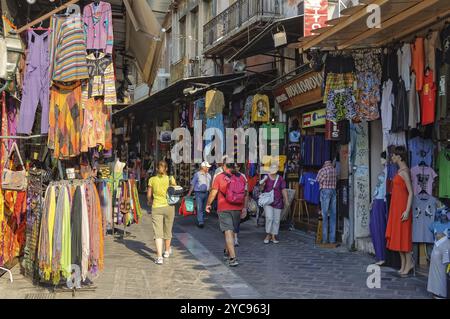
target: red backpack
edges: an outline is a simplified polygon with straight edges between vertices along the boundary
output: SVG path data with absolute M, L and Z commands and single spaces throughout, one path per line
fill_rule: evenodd
M 227 188 L 225 195 L 225 199 L 231 204 L 236 205 L 244 204 L 245 200 L 246 184 L 245 178 L 242 177 L 241 174 L 236 175 L 234 174 L 231 175 L 225 174 L 228 183 Z

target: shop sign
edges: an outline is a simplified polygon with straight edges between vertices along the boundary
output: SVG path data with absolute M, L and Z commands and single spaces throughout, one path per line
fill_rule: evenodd
M 328 0 L 304 0 L 304 36 L 306 37 L 312 35 L 314 30 L 327 26 L 326 22 L 328 19 Z
M 276 100 L 284 112 L 286 112 L 295 108 L 316 103 L 322 101 L 322 92 L 321 87 L 324 79 L 323 72 L 310 72 L 295 78 L 275 89 L 273 93 Z
M 302 124 L 302 128 L 306 128 L 325 125 L 326 121 L 326 109 L 322 109 L 314 111 L 303 114 Z

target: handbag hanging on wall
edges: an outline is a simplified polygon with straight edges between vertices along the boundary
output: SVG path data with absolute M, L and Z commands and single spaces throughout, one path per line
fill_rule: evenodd
M 27 188 L 27 174 L 16 142 L 14 142 L 11 148 L 6 161 L 5 162 L 5 167 L 3 168 L 2 179 L 2 190 L 25 191 Z M 8 168 L 7 169 L 8 162 L 9 162 L 14 151 L 17 152 L 22 169 L 19 171 L 14 171 Z

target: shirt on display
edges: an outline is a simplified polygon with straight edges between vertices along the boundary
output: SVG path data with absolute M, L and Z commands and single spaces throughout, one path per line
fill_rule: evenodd
M 413 221 L 413 243 L 434 243 L 434 237 L 432 232 L 430 232 L 430 226 L 434 221 L 435 217 L 435 213 L 438 207 L 438 202 L 435 198 L 430 195 L 426 194 L 422 194 L 414 197 L 412 209 Z
M 289 132 L 289 141 L 292 143 L 299 143 L 301 134 L 300 131 L 296 130 Z
M 318 205 L 320 202 L 320 191 L 319 184 L 316 180 L 317 174 L 313 173 L 305 173 L 301 176 L 300 181 L 300 183 L 303 187 L 303 192 L 304 198 L 307 202 L 311 204 Z
M 411 48 L 410 44 L 406 43 L 402 46 L 402 47 L 398 49 L 397 53 L 398 57 L 398 60 L 399 74 L 405 83 L 405 87 L 406 91 L 409 91 L 411 87 L 410 70 L 412 59 L 411 52 Z
M 220 91 L 214 89 L 206 92 L 205 103 L 205 111 L 207 118 L 211 118 L 216 116 L 220 114 L 222 114 L 224 106 L 225 106 L 225 101 L 223 93 Z
M 266 95 L 256 94 L 253 99 L 252 110 L 252 122 L 269 122 L 270 118 L 270 108 L 269 97 Z
M 282 140 L 285 138 L 286 126 L 284 123 L 277 123 L 273 124 L 264 124 L 260 127 L 263 129 L 263 138 L 266 140 L 270 140 L 275 139 L 275 134 L 272 138 L 272 128 L 276 133 L 278 130 L 278 140 Z
M 114 41 L 113 24 L 111 5 L 109 2 L 100 1 L 97 6 L 94 2 L 84 7 L 83 14 L 83 18 L 86 40 L 87 49 L 98 50 L 104 50 L 108 54 L 112 54 Z
M 432 194 L 433 182 L 437 175 L 434 170 L 430 167 L 424 166 L 416 166 L 411 169 L 411 176 L 413 187 L 414 194 L 416 195 L 424 191 L 428 194 Z
M 437 164 L 438 162 L 439 176 L 439 197 L 442 198 L 450 198 L 450 182 L 449 184 L 450 178 L 450 149 L 446 149 L 439 152 L 438 159 Z
M 438 106 L 437 115 L 438 119 L 445 119 L 450 113 L 450 101 L 447 96 L 449 94 L 450 82 L 450 64 L 442 64 L 440 71 L 440 76 L 438 80 L 438 87 L 439 85 L 438 94 Z
M 437 90 L 434 80 L 433 82 L 433 71 L 428 70 L 425 76 L 424 80 L 423 89 L 421 93 L 421 108 L 422 106 L 421 115 L 422 125 L 427 125 L 435 123 L 436 90 Z
M 419 166 L 422 161 L 427 166 L 432 166 L 432 159 L 433 155 L 434 147 L 432 140 L 428 139 L 424 139 L 420 137 L 416 137 L 411 139 L 408 143 L 408 147 L 411 153 L 411 167 Z

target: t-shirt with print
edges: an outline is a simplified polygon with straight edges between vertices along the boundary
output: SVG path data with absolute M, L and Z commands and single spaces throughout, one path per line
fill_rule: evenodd
M 304 193 L 304 198 L 307 202 L 311 204 L 318 205 L 320 202 L 320 188 L 319 184 L 316 180 L 317 176 L 317 174 L 313 173 L 305 173 L 301 176 L 300 183 L 303 187 Z
M 153 199 L 153 203 L 152 208 L 156 208 L 165 207 L 169 206 L 167 199 L 167 191 L 170 185 L 176 185 L 176 182 L 173 176 L 171 178 L 171 183 L 169 183 L 169 176 L 165 175 L 156 175 L 158 176 L 151 177 L 149 181 L 148 186 L 152 188 Z
M 270 106 L 269 99 L 267 95 L 264 95 L 256 94 L 253 99 L 252 110 L 252 122 L 269 122 L 270 118 Z
M 416 166 L 411 169 L 411 176 L 413 187 L 414 194 L 416 195 L 423 191 L 431 195 L 433 187 L 433 182 L 437 175 L 433 169 L 429 167 L 425 166 Z
M 432 165 L 432 158 L 434 149 L 434 145 L 431 139 L 424 139 L 420 137 L 416 137 L 411 139 L 408 143 L 408 147 L 411 153 L 411 167 L 419 166 L 423 161 L 427 167 Z
M 229 182 L 229 178 L 224 172 L 215 178 L 213 183 L 212 190 L 218 190 L 218 201 L 217 210 L 218 212 L 229 211 L 241 211 L 244 207 L 244 203 L 236 205 L 230 203 L 226 200 L 225 196 Z M 246 177 L 242 174 L 240 174 L 240 178 L 244 180 L 247 186 Z
M 446 149 L 439 152 L 438 158 L 439 178 L 439 197 L 442 198 L 450 198 L 450 150 Z
M 413 219 L 413 243 L 434 243 L 434 236 L 430 229 L 431 224 L 434 222 L 435 214 L 438 204 L 437 200 L 434 197 L 427 194 L 421 194 L 414 197 L 412 209 Z
M 283 209 L 284 207 L 283 196 L 282 191 L 287 188 L 286 187 L 286 183 L 283 177 L 279 176 L 275 186 L 274 188 L 274 184 L 276 179 L 271 179 L 267 174 L 264 190 L 264 192 L 270 192 L 273 188 L 274 190 L 274 200 L 272 204 L 270 206 L 277 209 Z

